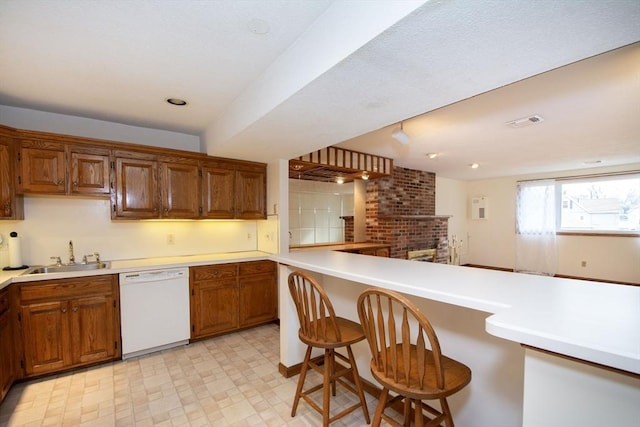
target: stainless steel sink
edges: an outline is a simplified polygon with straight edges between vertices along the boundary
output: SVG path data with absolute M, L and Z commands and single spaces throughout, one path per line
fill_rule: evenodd
M 28 269 L 23 273 L 24 275 L 33 274 L 58 273 L 63 272 L 86 271 L 109 268 L 110 266 L 110 262 L 101 262 L 97 263 L 93 262 L 93 263 L 82 264 L 62 265 L 36 266 Z

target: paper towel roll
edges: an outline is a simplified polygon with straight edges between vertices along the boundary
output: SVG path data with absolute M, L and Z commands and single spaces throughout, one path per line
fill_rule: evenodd
M 14 268 L 22 267 L 23 265 L 22 261 L 21 254 L 20 240 L 16 232 L 11 232 L 8 240 L 9 260 L 9 267 Z

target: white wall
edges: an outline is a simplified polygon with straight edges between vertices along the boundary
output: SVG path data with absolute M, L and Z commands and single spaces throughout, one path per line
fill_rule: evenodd
M 68 241 L 73 240 L 77 263 L 83 255 L 99 252 L 103 260 L 115 260 L 167 256 L 171 256 L 257 250 L 257 221 L 110 221 L 110 201 L 66 197 L 37 197 L 27 196 L 25 200 L 25 221 L 0 221 L 0 234 L 7 238 L 11 231 L 16 231 L 21 239 L 22 259 L 26 265 L 51 264 L 50 256 L 60 256 L 65 263 L 68 259 Z M 5 244 L 0 250 L 0 265 L 5 266 L 9 264 L 7 248 Z M 174 244 L 168 244 L 168 234 L 173 235 Z
M 149 128 L 145 128 L 92 119 L 0 105 L 0 124 L 14 128 L 101 139 L 120 142 L 130 143 L 177 149 L 196 152 L 200 152 L 200 140 L 198 136 Z
M 581 175 L 640 169 L 638 164 L 625 167 L 609 168 L 600 168 L 551 174 L 502 178 L 472 181 L 457 186 L 443 179 L 437 180 L 437 196 L 436 209 L 441 214 L 448 214 L 447 209 L 438 207 L 438 202 L 448 205 L 458 205 L 463 194 L 466 199 L 466 213 L 467 253 L 463 262 L 496 267 L 513 268 L 515 259 L 515 206 L 516 184 L 518 180 Z M 563 235 L 558 237 L 558 274 L 606 280 L 640 283 L 640 237 L 572 236 Z M 471 220 L 469 208 L 471 197 L 484 196 L 488 198 L 488 220 Z M 586 261 L 586 267 L 581 266 L 581 261 Z M 460 227 L 459 223 L 454 221 L 455 227 Z
M 468 263 L 467 216 L 467 195 L 466 182 L 452 179 L 443 178 L 436 176 L 436 215 L 447 215 L 451 216 L 448 221 L 448 238 L 451 243 L 454 239 L 461 242 L 461 246 L 459 251 L 460 259 L 460 264 Z

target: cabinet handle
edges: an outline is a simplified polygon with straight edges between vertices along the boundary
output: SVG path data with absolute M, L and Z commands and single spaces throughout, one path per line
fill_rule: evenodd
M 73 181 L 73 183 L 72 183 L 74 187 L 78 187 L 78 182 L 77 181 Z
M 77 312 L 78 311 L 78 307 L 76 306 L 77 307 L 73 307 L 72 310 L 73 312 Z
M 58 186 L 60 186 L 64 185 L 64 180 L 59 180 L 57 183 Z
M 62 308 L 61 311 L 63 313 L 67 313 L 67 308 Z

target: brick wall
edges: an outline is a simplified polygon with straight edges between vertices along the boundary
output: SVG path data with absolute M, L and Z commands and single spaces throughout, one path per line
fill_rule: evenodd
M 437 262 L 446 263 L 448 258 L 448 250 L 446 242 L 448 234 L 448 217 L 435 216 L 435 173 L 395 167 L 391 177 L 372 180 L 366 184 L 366 227 L 367 241 L 387 244 L 391 245 L 391 258 L 406 258 L 408 250 L 437 248 Z
M 354 242 L 354 216 L 341 216 L 343 217 L 339 217 L 344 221 L 344 241 L 347 242 Z

